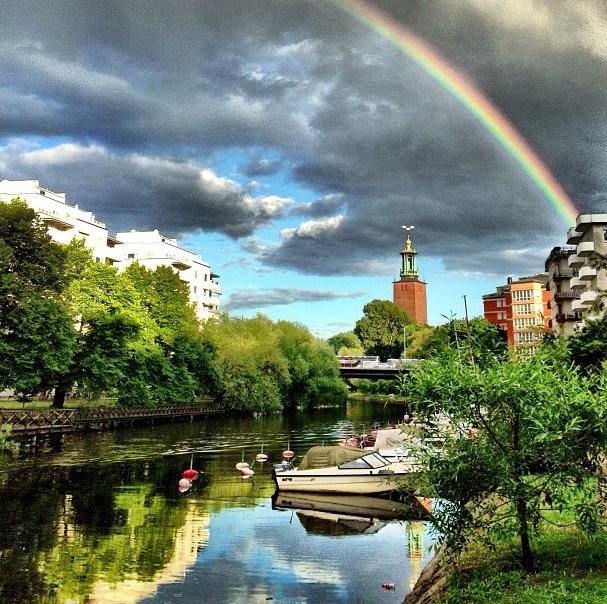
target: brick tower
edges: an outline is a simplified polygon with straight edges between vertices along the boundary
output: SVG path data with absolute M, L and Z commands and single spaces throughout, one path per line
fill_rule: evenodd
M 393 302 L 419 324 L 427 324 L 427 314 L 426 283 L 419 279 L 416 260 L 417 253 L 413 246 L 408 232 L 415 227 L 411 226 L 403 226 L 407 233 L 403 248 L 400 253 L 402 261 L 399 280 L 393 282 Z

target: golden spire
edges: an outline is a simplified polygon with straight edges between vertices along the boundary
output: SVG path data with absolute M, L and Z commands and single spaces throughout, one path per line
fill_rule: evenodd
M 413 248 L 412 244 L 412 240 L 410 238 L 409 234 L 407 234 L 407 238 L 404 243 L 403 252 L 410 253 L 414 253 L 417 251 Z

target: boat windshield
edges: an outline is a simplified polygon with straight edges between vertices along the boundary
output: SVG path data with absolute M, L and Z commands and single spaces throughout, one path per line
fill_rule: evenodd
M 342 464 L 338 465 L 338 469 L 360 469 L 379 468 L 390 464 L 390 462 L 380 455 L 376 453 L 372 453 L 359 458 L 348 461 Z

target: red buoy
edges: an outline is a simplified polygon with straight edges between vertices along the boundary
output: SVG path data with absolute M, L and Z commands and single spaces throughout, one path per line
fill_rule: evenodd
M 193 469 L 186 469 L 182 474 L 182 478 L 188 479 L 188 480 L 192 481 L 196 480 L 199 476 L 199 472 Z

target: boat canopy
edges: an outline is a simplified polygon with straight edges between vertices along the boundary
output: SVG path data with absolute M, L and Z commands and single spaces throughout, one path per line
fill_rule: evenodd
M 370 452 L 364 450 L 339 446 L 317 446 L 309 449 L 298 468 L 300 470 L 309 470 L 337 466 L 346 462 L 364 456 Z
M 374 449 L 393 449 L 414 441 L 421 436 L 421 426 L 418 424 L 401 424 L 397 428 L 389 429 L 381 429 L 377 431 Z

